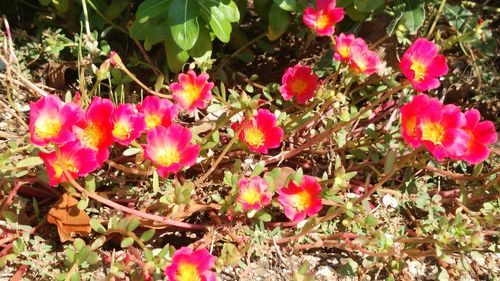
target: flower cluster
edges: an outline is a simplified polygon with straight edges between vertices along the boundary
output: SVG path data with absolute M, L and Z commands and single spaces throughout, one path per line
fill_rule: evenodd
M 335 60 L 348 62 L 352 69 L 357 73 L 368 75 L 370 75 L 376 72 L 381 64 L 381 61 L 377 54 L 373 51 L 369 50 L 368 46 L 362 38 L 357 38 L 351 34 L 346 35 L 342 33 L 338 36 L 334 36 L 335 48 L 334 58 Z
M 458 106 L 451 104 L 444 105 L 437 99 L 422 94 L 414 97 L 411 102 L 401 107 L 402 135 L 409 145 L 415 148 L 423 146 L 428 149 L 435 158 L 440 161 L 447 157 L 459 160 L 464 160 L 471 164 L 477 164 L 485 160 L 489 155 L 489 150 L 487 146 L 497 141 L 497 136 L 493 122 L 489 121 L 484 121 L 480 122 L 480 116 L 479 111 L 475 109 L 471 109 L 463 113 Z
M 140 105 L 126 103 L 115 106 L 111 100 L 98 97 L 94 98 L 86 109 L 81 108 L 80 102 L 63 103 L 56 95 L 48 95 L 30 105 L 30 141 L 34 144 L 42 147 L 51 144 L 56 145 L 56 149 L 51 152 L 40 152 L 39 155 L 45 163 L 51 185 L 56 186 L 60 183 L 69 181 L 64 172 L 65 170 L 74 178 L 87 175 L 102 165 L 109 157 L 109 149 L 115 142 L 122 145 L 128 146 L 146 132 L 147 143 L 142 145 L 145 157 L 154 163 L 157 167 L 159 175 L 166 176 L 170 173 L 177 173 L 180 169 L 193 165 L 199 153 L 200 147 L 191 143 L 192 137 L 191 133 L 188 129 L 173 123 L 180 110 L 192 111 L 196 108 L 204 108 L 211 97 L 212 82 L 208 82 L 208 75 L 204 74 L 197 76 L 193 71 L 189 71 L 187 75 L 179 74 L 179 83 L 173 83 L 175 104 L 166 99 L 162 99 L 155 96 L 147 96 Z

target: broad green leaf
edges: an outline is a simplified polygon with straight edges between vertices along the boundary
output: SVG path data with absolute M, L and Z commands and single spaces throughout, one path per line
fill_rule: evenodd
M 269 14 L 269 21 L 268 36 L 269 40 L 273 41 L 279 38 L 286 30 L 288 26 L 289 22 L 289 13 L 282 9 L 277 5 L 273 3 L 271 6 Z
M 196 61 L 205 61 L 211 57 L 212 53 L 212 42 L 210 37 L 210 33 L 205 26 L 200 26 L 200 33 L 198 38 L 195 44 L 191 50 L 190 49 L 189 53 L 195 60 Z
M 199 34 L 199 26 L 198 22 L 199 8 L 198 2 L 194 0 L 173 0 L 170 5 L 168 12 L 168 20 L 173 39 L 181 49 L 188 50 L 192 48 L 196 42 Z
M 184 63 L 189 59 L 189 55 L 186 51 L 181 49 L 173 40 L 170 36 L 168 36 L 166 41 L 165 42 L 165 50 L 167 59 L 167 63 L 169 68 L 172 72 L 179 72 L 181 69 Z
M 231 22 L 238 22 L 240 19 L 240 13 L 238 8 L 235 2 L 233 1 L 231 1 L 227 4 L 225 4 L 221 2 L 219 4 L 219 8 L 224 14 L 227 20 Z
M 225 15 L 222 9 L 216 6 L 213 6 L 209 8 L 210 17 L 209 24 L 211 28 L 215 34 L 218 39 L 225 43 L 229 42 L 232 29 L 231 24 L 229 20 Z
M 462 31 L 465 23 L 467 23 L 467 30 L 472 30 L 476 22 L 469 19 L 474 15 L 471 11 L 461 6 L 455 5 L 446 4 L 443 11 L 444 16 L 448 19 L 450 25 L 457 31 Z
M 17 163 L 16 167 L 19 168 L 29 167 L 36 166 L 40 165 L 44 163 L 42 159 L 40 157 L 36 156 L 32 156 L 22 160 Z
M 167 19 L 156 18 L 145 23 L 139 23 L 138 21 L 134 21 L 130 29 L 130 35 L 133 39 L 140 40 L 146 40 L 145 47 L 147 47 L 147 45 L 151 46 L 165 40 L 168 36 L 169 24 Z
M 295 11 L 297 6 L 296 4 L 296 0 L 274 0 L 274 3 L 280 7 L 282 9 L 290 12 Z
M 354 0 L 354 5 L 355 9 L 361 12 L 371 12 L 377 9 L 383 5 L 384 4 L 384 0 Z
M 148 21 L 153 18 L 163 16 L 161 17 L 166 18 L 167 12 L 169 8 L 169 4 L 170 0 L 147 0 L 140 4 L 136 13 L 136 20 L 140 23 L 144 23 Z
M 419 0 L 398 0 L 399 1 L 403 1 L 405 5 L 405 12 L 402 18 L 402 21 L 406 28 L 414 35 L 423 24 L 425 19 L 425 13 L 424 2 Z

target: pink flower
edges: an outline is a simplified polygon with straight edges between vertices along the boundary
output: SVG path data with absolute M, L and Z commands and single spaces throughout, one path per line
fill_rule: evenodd
M 440 76 L 444 75 L 448 72 L 448 68 L 445 56 L 438 54 L 438 47 L 433 43 L 424 38 L 420 38 L 415 41 L 404 54 L 400 63 L 400 67 L 403 73 L 411 83 L 414 89 L 421 92 L 439 87 L 440 83 L 438 79 Z
M 330 36 L 334 34 L 335 28 L 335 24 L 343 19 L 344 15 L 344 8 L 336 8 L 336 0 L 316 0 L 316 9 L 309 7 L 304 10 L 304 14 L 303 19 L 304 23 L 309 27 L 314 29 L 318 36 Z
M 362 38 L 357 38 L 352 34 L 344 35 L 346 34 L 342 33 L 338 36 L 334 36 L 335 44 L 335 48 L 334 59 L 340 61 L 348 61 L 352 59 L 351 52 L 351 46 L 358 46 L 364 49 L 368 49 L 368 46 Z
M 313 216 L 321 210 L 322 206 L 322 202 L 320 197 L 321 187 L 317 181 L 312 176 L 304 176 L 302 180 L 298 186 L 292 181 L 289 182 L 287 187 L 280 188 L 277 192 L 279 195 L 278 202 L 283 206 L 286 217 L 293 221 L 299 221 L 304 219 L 308 216 Z
M 55 186 L 62 182 L 69 182 L 63 172 L 62 164 L 63 162 L 65 168 L 73 178 L 84 176 L 95 170 L 98 166 L 96 158 L 96 152 L 90 148 L 82 147 L 81 143 L 77 140 L 69 142 L 60 147 L 60 160 L 57 159 L 57 155 L 55 151 L 49 153 L 39 152 L 39 157 L 44 161 L 49 178 L 50 185 Z
M 73 129 L 83 146 L 90 148 L 97 152 L 97 160 L 100 166 L 109 156 L 108 148 L 113 144 L 113 137 L 112 133 L 113 129 L 113 118 L 114 106 L 110 99 L 103 99 L 99 97 L 95 97 L 85 112 L 84 118 L 79 121 Z
M 369 50 L 366 46 L 356 45 L 352 45 L 350 49 L 351 51 L 351 57 L 350 62 L 351 66 L 356 72 L 361 73 L 367 75 L 371 75 L 377 71 L 380 64 L 380 59 L 377 54 L 373 51 Z
M 72 130 L 72 126 L 82 117 L 83 113 L 81 109 L 74 103 L 64 104 L 56 95 L 47 95 L 34 103 L 30 103 L 30 121 L 29 125 L 30 131 L 30 142 L 38 146 L 44 146 L 52 142 L 58 144 L 62 144 L 75 139 L 76 137 Z
M 249 180 L 242 177 L 238 182 L 239 191 L 235 202 L 242 204 L 243 210 L 248 211 L 253 209 L 258 211 L 264 206 L 269 204 L 271 200 L 272 195 L 268 188 L 268 183 L 260 177 L 256 176 Z
M 462 158 L 471 164 L 477 164 L 483 161 L 488 158 L 490 151 L 487 145 L 496 143 L 498 137 L 495 128 L 494 123 L 490 121 L 485 121 L 479 122 L 480 118 L 480 114 L 478 110 L 472 109 L 465 112 L 466 125 L 462 128 L 470 135 L 470 140 L 467 146 L 467 149 Z
M 179 74 L 178 79 L 178 83 L 173 83 L 169 86 L 173 92 L 173 97 L 179 106 L 181 108 L 186 110 L 190 112 L 197 108 L 203 109 L 206 108 L 208 102 L 212 99 L 211 90 L 215 84 L 212 82 L 208 82 L 209 74 L 203 73 L 198 76 L 196 74 L 193 70 L 189 70 L 187 74 Z
M 427 95 L 418 95 L 413 98 L 411 102 L 404 105 L 400 108 L 401 114 L 402 136 L 408 143 L 408 144 L 414 148 L 418 148 L 421 144 L 421 141 L 419 137 L 417 137 L 416 130 L 420 123 L 420 116 L 422 111 L 428 106 L 430 99 Z
M 134 140 L 139 137 L 146 128 L 146 123 L 142 114 L 136 112 L 133 104 L 121 104 L 114 110 L 113 119 L 114 124 L 112 132 L 113 137 L 115 141 L 123 145 L 128 145 Z
M 277 117 L 267 109 L 259 109 L 256 116 L 248 122 L 239 135 L 240 140 L 244 142 L 252 152 L 267 154 L 269 148 L 278 148 L 284 133 L 282 128 L 277 126 Z M 236 132 L 246 121 L 247 116 L 241 123 L 231 125 L 232 129 Z
M 282 95 L 285 100 L 291 100 L 294 96 L 298 104 L 304 104 L 308 100 L 314 96 L 314 93 L 317 87 L 318 76 L 314 74 L 309 66 L 303 66 L 298 64 L 293 67 L 289 67 L 286 71 L 282 78 L 282 85 L 280 89 Z
M 421 112 L 418 125 L 415 130 L 416 136 L 438 161 L 442 160 L 446 157 L 459 158 L 463 156 L 467 149 L 470 139 L 469 134 L 461 128 L 467 123 L 464 115 L 457 106 L 451 104 L 447 105 L 443 105 L 440 101 L 435 98 L 431 98 L 426 108 L 420 108 Z
M 194 164 L 201 148 L 197 145 L 191 144 L 192 134 L 188 129 L 178 124 L 173 124 L 167 128 L 159 126 L 151 130 L 147 133 L 147 144 L 143 145 L 145 158 L 149 159 L 157 166 L 158 174 L 163 177 L 167 177 L 169 173 L 176 173 L 184 167 L 188 167 Z
M 215 281 L 215 273 L 211 269 L 215 262 L 215 257 L 210 254 L 208 250 L 204 249 L 200 249 L 194 251 L 187 247 L 183 247 L 176 251 L 172 258 L 170 266 L 166 267 L 164 272 L 170 281 Z
M 161 99 L 156 96 L 148 96 L 143 100 L 142 104 L 137 106 L 139 112 L 143 114 L 146 125 L 146 129 L 150 130 L 160 125 L 166 127 L 171 126 L 172 120 L 176 118 L 178 114 L 178 110 L 172 102 L 166 99 Z

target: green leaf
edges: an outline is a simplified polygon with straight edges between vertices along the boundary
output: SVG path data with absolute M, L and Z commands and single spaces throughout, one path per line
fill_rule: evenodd
M 383 5 L 384 4 L 384 0 L 354 0 L 354 5 L 355 9 L 361 12 L 371 12 L 377 9 Z
M 219 40 L 226 43 L 229 42 L 232 29 L 231 24 L 229 20 L 225 15 L 222 9 L 213 5 L 210 9 L 210 17 L 209 24 L 216 36 Z
M 458 5 L 454 5 L 446 4 L 443 11 L 444 16 L 448 19 L 450 25 L 457 31 L 462 31 L 465 23 L 467 23 L 467 30 L 473 30 L 475 23 L 475 21 L 470 21 L 470 18 L 474 15 L 471 11 L 465 8 Z
M 155 233 L 155 229 L 150 229 L 146 231 L 141 234 L 140 238 L 143 242 L 147 242 L 148 241 L 153 237 Z
M 175 43 L 171 37 L 172 36 L 167 36 L 167 40 L 165 42 L 165 50 L 167 59 L 167 63 L 169 68 L 172 72 L 179 72 L 181 69 L 184 63 L 189 59 L 189 55 L 187 51 L 183 50 Z
M 140 224 L 140 219 L 136 217 L 133 217 L 128 224 L 126 228 L 129 231 L 134 231 Z
M 395 2 L 403 1 L 405 4 L 405 12 L 402 18 L 402 21 L 406 28 L 414 35 L 423 24 L 425 19 L 425 13 L 424 2 L 419 0 L 399 0 Z
M 231 22 L 238 22 L 240 19 L 240 13 L 237 5 L 234 1 L 230 1 L 227 5 L 222 2 L 219 3 L 219 8 L 224 14 L 227 20 Z
M 269 40 L 273 41 L 279 38 L 286 30 L 288 26 L 289 22 L 289 13 L 282 9 L 277 5 L 273 3 L 271 6 L 269 13 L 269 25 L 268 32 L 267 37 L 268 35 Z
M 132 245 L 134 242 L 133 238 L 129 237 L 124 238 L 121 242 L 120 245 L 122 248 L 126 248 Z
M 268 222 L 272 220 L 272 216 L 268 213 L 264 211 L 260 210 L 261 211 L 256 212 L 254 216 L 256 218 L 261 221 L 266 222 Z
M 258 176 L 259 175 L 264 171 L 265 167 L 265 166 L 259 163 L 260 164 L 257 164 L 254 168 L 253 172 L 251 173 L 250 177 Z
M 207 60 L 211 57 L 212 53 L 212 42 L 210 37 L 210 33 L 206 27 L 202 25 L 201 27 L 200 25 L 200 33 L 196 42 L 192 49 L 188 53 L 193 57 L 195 61 L 200 61 L 202 62 Z
M 95 181 L 93 176 L 89 175 L 85 177 L 85 189 L 91 192 L 94 192 L 96 190 L 96 186 Z
M 76 261 L 79 265 L 80 264 L 87 260 L 88 257 L 91 252 L 91 251 L 90 247 L 86 246 L 83 246 L 79 251 L 76 256 Z
M 74 245 L 75 249 L 79 251 L 79 250 L 83 248 L 86 244 L 84 240 L 80 238 L 76 238 L 73 242 L 73 247 Z
M 95 232 L 102 234 L 104 234 L 106 231 L 105 227 L 102 225 L 98 219 L 92 218 L 89 223 L 90 223 L 90 225 Z
M 133 147 L 129 147 L 131 148 L 127 148 L 123 153 L 122 152 L 123 156 L 131 156 L 136 154 L 142 151 L 142 149 L 141 148 Z
M 165 19 L 169 6 L 169 0 L 147 0 L 140 4 L 136 13 L 136 19 L 140 23 L 144 23 L 148 21 L 153 18 L 163 16 Z
M 279 6 L 283 10 L 291 12 L 296 10 L 297 5 L 296 4 L 296 0 L 274 0 L 274 3 Z
M 90 265 L 96 264 L 99 260 L 100 258 L 98 254 L 94 252 L 90 252 L 86 260 Z
M 193 0 L 173 0 L 170 5 L 168 12 L 168 20 L 173 39 L 181 49 L 188 50 L 192 48 L 198 39 L 199 31 L 198 17 L 199 13 L 199 6 L 197 1 Z
M 40 165 L 44 163 L 42 159 L 40 157 L 36 156 L 32 156 L 22 160 L 17 163 L 16 167 L 19 168 L 29 167 L 36 166 Z

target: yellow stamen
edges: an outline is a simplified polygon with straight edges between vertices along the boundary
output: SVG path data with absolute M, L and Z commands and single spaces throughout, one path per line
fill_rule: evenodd
M 132 129 L 128 123 L 127 122 L 123 122 L 119 121 L 115 123 L 114 128 L 112 132 L 113 136 L 119 139 L 123 140 L 129 138 L 131 133 Z
M 176 148 L 172 148 L 168 147 L 170 148 L 166 148 L 159 150 L 157 158 L 159 163 L 164 166 L 169 166 L 173 164 L 181 162 L 180 161 L 180 154 L 179 152 Z
M 34 128 L 35 126 L 35 134 L 41 138 L 48 138 L 57 136 L 59 134 L 62 125 L 59 119 L 43 118 L 39 118 L 35 123 Z
M 245 139 L 248 143 L 249 144 L 254 147 L 259 147 L 263 145 L 265 140 L 265 139 L 264 135 L 261 130 L 255 127 L 252 127 L 246 130 L 244 135 L 245 137 Z
M 148 130 L 156 127 L 161 124 L 161 120 L 160 116 L 156 115 L 147 115 L 145 118 L 145 120 L 147 127 Z
M 183 96 L 188 104 L 191 105 L 195 100 L 199 99 L 199 98 L 201 94 L 201 88 L 196 86 L 197 85 L 190 84 L 188 84 L 184 87 Z
M 343 46 L 338 48 L 338 52 L 341 56 L 343 58 L 349 58 L 350 52 L 350 47 L 346 46 Z
M 418 61 L 412 61 L 412 65 L 411 65 L 410 69 L 414 71 L 414 79 L 416 80 L 420 80 L 424 79 L 426 72 L 426 65 Z
M 191 263 L 183 262 L 184 263 L 180 263 L 179 267 L 178 267 L 176 276 L 178 281 L 200 281 L 201 279 L 196 266 Z
M 294 195 L 293 202 L 293 207 L 295 207 L 298 211 L 302 211 L 309 207 L 311 204 L 311 194 L 308 192 L 304 190 Z
M 323 14 L 324 15 L 319 16 L 315 24 L 315 28 L 316 27 L 320 29 L 322 29 L 324 28 L 328 25 L 330 21 L 328 16 Z
M 260 193 L 256 190 L 252 188 L 247 190 L 242 193 L 242 198 L 247 204 L 252 205 L 260 201 L 261 197 Z
M 97 149 L 100 143 L 103 136 L 103 133 L 98 126 L 92 124 L 88 126 L 87 126 L 80 135 L 80 140 L 83 145 L 92 148 Z
M 74 162 L 70 160 L 65 160 L 64 163 L 66 170 L 72 173 L 77 173 L 78 171 L 78 169 Z M 62 176 L 63 172 L 62 166 L 60 165 L 59 161 L 57 161 L 53 163 L 53 166 L 55 174 L 55 178 L 59 178 Z
M 307 83 L 302 79 L 297 79 L 293 81 L 291 87 L 294 93 L 299 94 L 303 92 L 307 87 Z
M 428 123 L 424 123 L 421 125 L 422 133 L 422 140 L 430 141 L 434 143 L 435 144 L 441 144 L 443 139 L 445 130 L 443 126 L 439 123 L 427 122 Z

